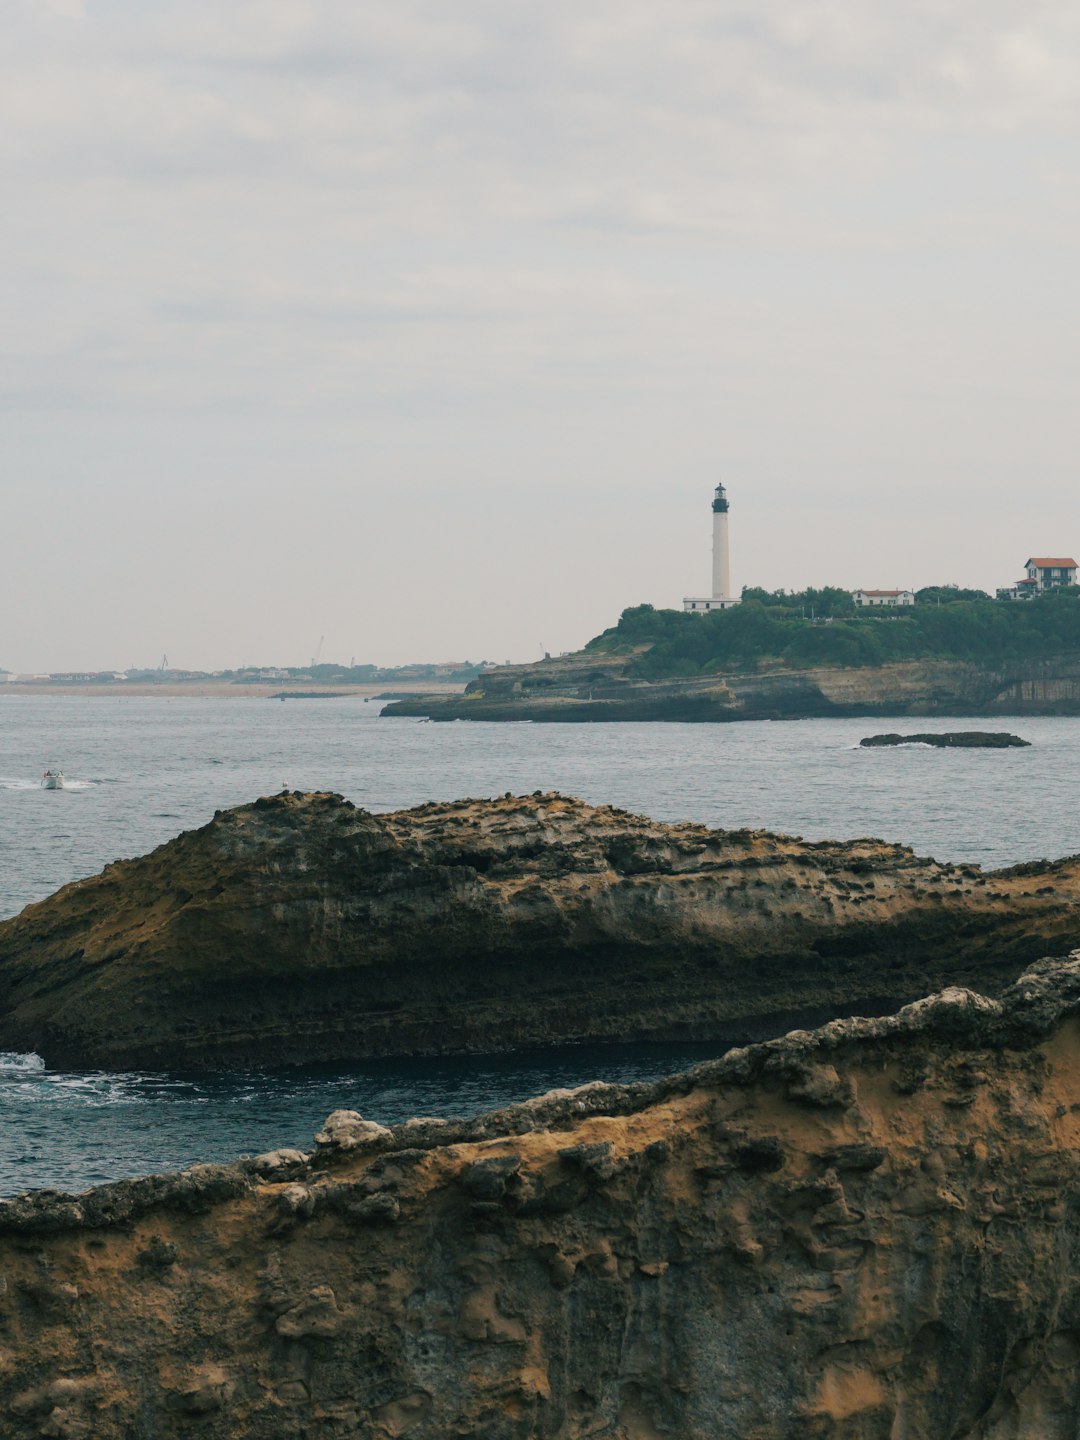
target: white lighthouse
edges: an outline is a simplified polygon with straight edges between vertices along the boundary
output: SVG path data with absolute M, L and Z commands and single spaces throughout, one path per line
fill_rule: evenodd
M 729 504 L 723 483 L 717 485 L 712 503 L 713 524 L 712 595 L 707 597 L 688 597 L 683 600 L 683 611 L 705 613 L 713 610 L 730 608 L 739 603 L 739 599 L 731 595 L 731 587 L 728 521 Z

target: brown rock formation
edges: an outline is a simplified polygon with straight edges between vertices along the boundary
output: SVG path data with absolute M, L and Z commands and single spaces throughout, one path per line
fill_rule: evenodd
M 944 983 L 970 983 L 993 992 L 1039 955 L 1071 949 L 1080 939 L 1080 859 L 993 873 L 936 864 L 883 842 L 809 843 L 767 833 L 664 824 L 550 794 L 438 805 L 375 817 L 332 795 L 283 795 L 223 813 L 141 859 L 114 864 L 0 925 L 0 1049 L 37 1049 L 50 1064 L 131 1067 L 226 1065 L 503 1049 L 558 1041 L 695 1038 L 735 1042 L 843 1013 L 883 1013 Z
M 311 1158 L 288 1152 L 65 1196 L 45 1193 L 0 1203 L 0 1432 L 8 1439 L 92 1437 L 96 1440 L 282 1440 L 286 1437 L 557 1440 L 751 1440 L 1065 1440 L 1080 1424 L 1080 953 L 1033 967 L 999 1002 L 955 988 L 884 1020 L 843 1021 L 743 1050 L 657 1085 L 562 1092 L 467 1123 L 413 1121 L 389 1131 L 338 1112 Z

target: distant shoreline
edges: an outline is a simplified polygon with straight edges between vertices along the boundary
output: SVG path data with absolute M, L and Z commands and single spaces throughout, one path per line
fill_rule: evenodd
M 6 695 L 35 696 L 65 695 L 105 699 L 136 698 L 198 698 L 269 699 L 280 696 L 284 682 L 280 680 L 263 683 L 238 683 L 222 680 L 197 680 L 191 681 L 74 683 L 52 682 L 12 682 L 0 684 L 0 700 Z M 464 682 L 437 683 L 430 679 L 413 681 L 395 680 L 391 682 L 362 685 L 304 683 L 304 689 L 317 699 L 335 696 L 371 700 L 386 696 L 388 692 L 402 693 L 458 695 L 464 691 Z

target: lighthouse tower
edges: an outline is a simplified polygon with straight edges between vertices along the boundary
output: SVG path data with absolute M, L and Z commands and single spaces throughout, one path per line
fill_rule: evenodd
M 717 485 L 712 503 L 713 524 L 712 595 L 707 597 L 688 597 L 683 600 L 683 611 L 709 612 L 713 610 L 730 608 L 739 603 L 739 599 L 731 594 L 730 556 L 729 547 L 729 504 L 723 483 Z

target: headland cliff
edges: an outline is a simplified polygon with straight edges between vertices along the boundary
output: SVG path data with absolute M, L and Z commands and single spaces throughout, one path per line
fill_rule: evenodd
M 885 1019 L 841 1021 L 742 1050 L 655 1085 L 562 1092 L 469 1122 L 413 1120 L 390 1131 L 341 1111 L 329 1119 L 314 1153 L 287 1152 L 104 1187 L 77 1197 L 43 1193 L 0 1202 L 0 1431 L 11 1440 L 278 1440 L 472 1436 L 492 1440 L 792 1440 L 1065 1440 L 1080 1424 L 1080 955 L 1035 966 L 997 1000 L 954 988 Z
M 230 810 L 139 859 L 118 862 L 0 924 L 0 1049 L 38 1052 L 52 1066 L 122 1068 L 225 1067 L 507 1049 L 563 1042 L 692 1039 L 737 1044 L 843 1014 L 880 1013 L 950 982 L 998 992 L 1035 958 L 1080 944 L 1080 858 L 993 872 L 939 864 L 878 840 L 815 844 L 764 832 L 666 824 L 551 794 L 429 805 L 389 815 L 372 815 L 333 795 L 283 794 Z
M 713 673 L 650 679 L 640 673 L 641 650 L 614 653 L 585 651 L 529 664 L 497 667 L 471 682 L 461 696 L 421 695 L 385 705 L 382 716 L 425 717 L 435 720 L 570 722 L 646 721 L 713 722 L 845 717 L 1080 715 L 1080 652 L 1046 658 L 981 661 L 938 659 L 907 660 L 877 665 L 753 668 L 721 667 Z

